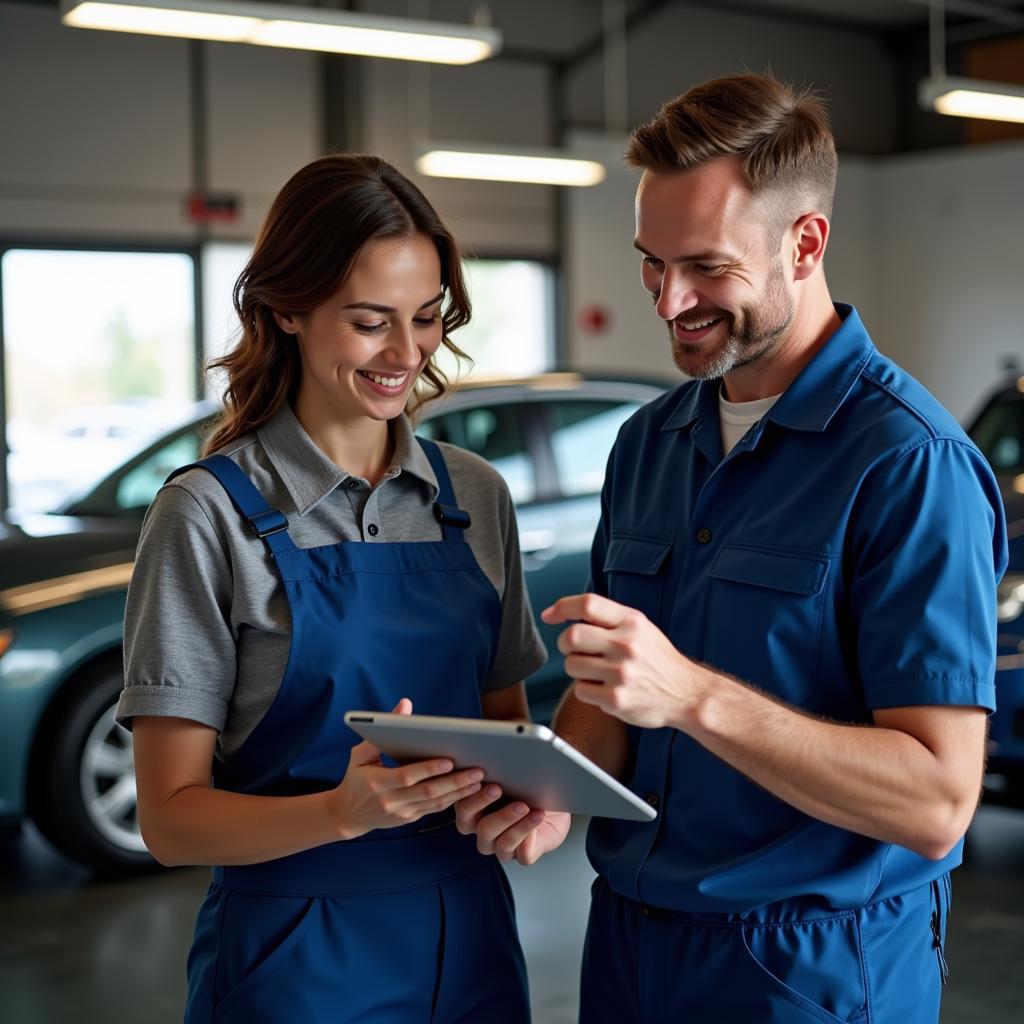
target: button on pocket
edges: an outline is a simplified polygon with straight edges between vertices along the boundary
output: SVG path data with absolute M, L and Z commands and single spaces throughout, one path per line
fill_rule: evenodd
M 611 599 L 643 612 L 652 622 L 660 623 L 671 540 L 657 537 L 613 533 L 605 556 L 604 570 L 608 578 L 608 591 Z
M 705 660 L 715 668 L 759 686 L 792 703 L 803 703 L 812 696 L 816 683 L 825 583 L 829 568 L 828 556 L 729 545 L 722 547 L 709 572 L 711 583 L 708 612 Z

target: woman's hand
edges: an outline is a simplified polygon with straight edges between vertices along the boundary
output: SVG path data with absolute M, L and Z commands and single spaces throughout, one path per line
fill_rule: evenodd
M 456 802 L 480 791 L 483 772 L 477 768 L 453 772 L 453 762 L 448 759 L 433 759 L 392 768 L 382 765 L 379 749 L 367 740 L 352 748 L 348 769 L 340 785 L 328 794 L 328 806 L 337 823 L 340 838 L 353 839 L 375 829 L 397 827 L 452 806 Z M 403 697 L 393 711 L 400 714 L 412 714 L 412 701 Z
M 555 849 L 564 842 L 571 824 L 571 814 L 564 812 L 549 812 L 533 809 L 521 801 L 516 801 L 489 814 L 484 814 L 485 809 L 501 797 L 501 788 L 495 784 L 488 784 L 482 792 L 462 798 L 456 807 L 456 823 L 460 833 L 477 835 L 477 849 L 483 854 L 492 854 L 502 861 L 516 860 L 523 865 L 533 864 L 543 855 Z

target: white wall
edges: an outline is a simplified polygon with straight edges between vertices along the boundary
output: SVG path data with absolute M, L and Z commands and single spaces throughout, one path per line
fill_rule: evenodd
M 868 254 L 875 268 L 877 311 L 873 328 L 877 343 L 923 382 L 957 416 L 963 420 L 998 376 L 1000 357 L 1014 354 L 1024 364 L 1024 208 L 1024 144 L 1015 142 L 887 159 L 877 167 L 874 241 Z
M 184 41 L 62 27 L 55 8 L 0 2 L 0 238 L 166 241 L 192 239 L 197 233 L 183 213 L 185 197 L 191 190 L 191 162 L 189 44 Z M 321 151 L 317 56 L 289 51 L 218 44 L 207 46 L 209 187 L 239 195 L 243 213 L 238 223 L 213 229 L 214 236 L 246 239 L 256 230 L 270 200 L 287 176 Z

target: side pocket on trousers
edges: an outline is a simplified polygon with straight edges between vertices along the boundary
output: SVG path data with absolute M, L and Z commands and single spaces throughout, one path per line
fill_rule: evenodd
M 213 1021 L 226 1023 L 231 1020 L 246 1021 L 257 992 L 286 961 L 296 949 L 316 917 L 317 900 L 309 897 L 285 932 L 275 939 L 271 948 L 240 976 L 217 1003 L 214 1010 Z M 242 936 L 231 934 L 236 927 L 247 930 L 244 938 L 251 939 L 254 932 L 260 931 L 260 924 L 269 930 L 267 923 L 257 918 L 251 921 L 241 920 L 231 921 L 230 908 L 226 914 L 220 942 L 228 949 L 222 948 L 218 957 L 230 956 L 229 950 L 233 945 L 237 946 Z M 233 894 L 244 900 L 282 901 L 274 897 L 256 897 L 243 894 Z

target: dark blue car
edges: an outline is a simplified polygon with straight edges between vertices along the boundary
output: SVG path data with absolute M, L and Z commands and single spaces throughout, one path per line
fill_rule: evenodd
M 989 461 L 999 481 L 1008 526 L 1009 562 L 998 592 L 998 652 L 996 686 L 997 711 L 990 724 L 986 794 L 991 801 L 1024 807 L 1024 377 L 1014 373 L 1006 384 L 991 395 L 969 429 L 970 435 Z

